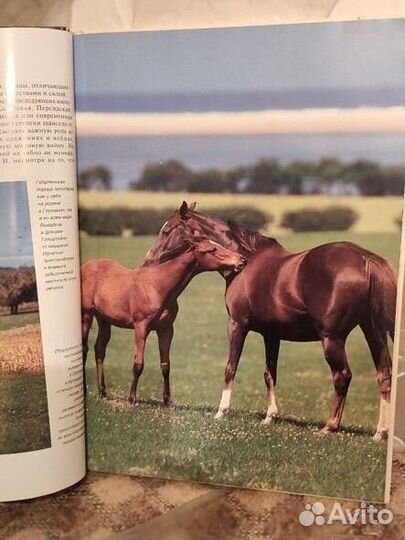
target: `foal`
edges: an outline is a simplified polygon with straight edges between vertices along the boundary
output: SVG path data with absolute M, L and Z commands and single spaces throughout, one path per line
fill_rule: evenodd
M 124 328 L 132 328 L 135 332 L 135 354 L 133 370 L 133 381 L 128 400 L 132 404 L 137 405 L 137 385 L 144 366 L 144 353 L 147 337 L 152 330 L 157 332 L 159 345 L 161 369 L 164 381 L 163 398 L 164 404 L 169 405 L 171 400 L 169 375 L 170 369 L 169 353 L 173 334 L 173 324 L 178 311 L 177 298 L 195 275 L 205 271 L 240 271 L 246 262 L 243 256 L 231 251 L 208 239 L 198 239 L 194 241 L 185 241 L 177 247 L 163 254 L 155 265 L 131 269 L 127 269 L 115 261 L 107 259 L 98 259 L 84 264 L 81 269 L 82 289 L 82 326 L 84 363 L 88 352 L 88 337 L 94 315 L 98 323 L 98 334 L 95 346 L 95 352 L 99 397 L 107 397 L 103 365 L 107 347 L 111 334 L 111 325 Z

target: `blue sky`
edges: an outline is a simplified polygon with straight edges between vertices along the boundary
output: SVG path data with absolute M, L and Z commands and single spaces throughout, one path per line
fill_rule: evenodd
M 7 267 L 30 266 L 34 264 L 33 259 L 33 250 L 27 189 L 26 182 L 0 182 L 0 229 L 2 233 L 0 236 L 0 267 Z
M 76 89 L 78 94 L 89 93 L 101 94 L 141 92 L 155 93 L 209 91 L 269 91 L 334 88 L 338 89 L 388 87 L 404 87 L 405 54 L 403 45 L 405 22 L 400 20 L 353 22 L 203 30 L 121 33 L 75 36 Z

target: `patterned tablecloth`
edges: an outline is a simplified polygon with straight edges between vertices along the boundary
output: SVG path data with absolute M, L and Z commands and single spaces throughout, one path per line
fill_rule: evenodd
M 297 521 L 306 504 L 320 499 L 252 490 L 225 489 L 196 484 L 90 473 L 85 481 L 71 489 L 56 495 L 30 501 L 0 504 L 0 540 L 40 540 L 63 539 L 88 540 L 105 539 L 174 540 L 243 539 L 256 540 L 266 538 L 283 540 L 349 538 L 400 540 L 405 539 L 405 455 L 402 451 L 396 453 L 394 460 L 392 500 L 389 506 L 394 513 L 394 521 L 389 525 L 343 525 L 339 524 L 304 527 Z M 343 508 L 354 509 L 358 507 L 358 502 L 341 501 Z M 325 514 L 331 509 L 334 501 L 324 499 Z

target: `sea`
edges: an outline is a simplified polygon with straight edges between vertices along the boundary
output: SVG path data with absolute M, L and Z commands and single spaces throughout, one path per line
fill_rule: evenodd
M 371 160 L 383 165 L 405 165 L 405 133 L 387 134 L 258 135 L 162 136 L 113 137 L 106 135 L 99 137 L 79 137 L 78 142 L 78 171 L 94 165 L 103 164 L 110 168 L 113 176 L 113 190 L 126 190 L 129 182 L 138 180 L 146 164 L 178 160 L 194 170 L 209 168 L 231 168 L 243 165 L 251 165 L 261 159 L 276 159 L 283 165 L 297 160 L 316 161 L 324 157 L 337 158 L 346 163 L 364 159 Z M 405 106 L 405 96 L 403 88 L 376 88 L 339 89 L 333 88 L 327 91 L 316 89 L 282 92 L 213 92 L 199 93 L 103 95 L 83 94 L 76 96 L 76 107 L 79 112 L 161 113 L 166 112 L 252 111 L 269 110 L 293 110 L 311 108 L 341 108 Z

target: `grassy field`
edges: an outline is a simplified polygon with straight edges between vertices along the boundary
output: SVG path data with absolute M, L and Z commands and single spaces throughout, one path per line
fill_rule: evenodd
M 20 313 L 17 315 L 0 315 L 0 331 L 5 330 L 13 328 L 18 328 L 22 326 L 25 326 L 29 324 L 37 324 L 39 321 L 39 316 L 38 311 L 34 312 L 24 313 Z
M 0 375 L 0 420 L 1 424 L 0 435 L 0 454 L 27 452 L 47 448 L 51 446 L 47 399 L 45 379 L 43 374 L 20 375 Z
M 18 453 L 32 451 L 51 447 L 46 385 L 43 367 L 42 348 L 40 337 L 38 312 L 15 315 L 4 315 L 0 317 L 0 454 Z
M 178 208 L 183 200 L 190 202 L 197 201 L 197 209 L 204 210 L 204 208 L 234 205 L 238 206 L 249 205 L 272 214 L 274 218 L 274 222 L 268 231 L 277 236 L 289 234 L 287 230 L 278 226 L 282 215 L 285 211 L 294 210 L 307 206 L 323 208 L 327 205 L 348 205 L 359 213 L 359 219 L 353 228 L 354 232 L 366 233 L 375 232 L 396 232 L 398 228 L 394 221 L 401 214 L 403 201 L 402 197 L 349 197 L 323 196 L 298 196 L 243 194 L 201 194 L 177 193 L 125 192 L 105 192 L 83 191 L 80 194 L 80 204 L 85 207 L 94 208 L 105 208 L 119 206 L 138 208 L 152 207 L 157 208 Z
M 176 405 L 166 410 L 161 404 L 162 386 L 155 335 L 150 337 L 147 348 L 145 368 L 139 387 L 142 404 L 134 410 L 125 403 L 131 380 L 133 332 L 114 328 L 106 359 L 106 376 L 110 399 L 102 402 L 97 399 L 94 359 L 90 352 L 87 370 L 89 388 L 88 411 L 88 447 L 90 469 L 227 484 L 373 500 L 382 500 L 384 488 L 386 445 L 373 442 L 371 437 L 377 422 L 379 398 L 372 361 L 361 334 L 355 330 L 349 341 L 348 351 L 353 377 L 345 412 L 342 432 L 327 438 L 318 438 L 315 433 L 327 418 L 332 394 L 331 378 L 319 343 L 283 343 L 279 361 L 278 402 L 282 418 L 270 429 L 259 425 L 265 413 L 264 357 L 261 337 L 249 334 L 241 362 L 233 397 L 233 410 L 224 421 L 216 422 L 213 417 L 222 389 L 224 368 L 227 356 L 226 315 L 223 298 L 224 284 L 220 275 L 210 273 L 197 277 L 182 295 L 172 351 L 172 389 Z M 397 265 L 399 232 L 383 232 L 371 234 L 345 233 L 288 234 L 282 243 L 294 252 L 328 241 L 342 239 L 351 240 L 386 257 Z M 153 241 L 152 237 L 132 238 L 85 238 L 82 245 L 83 261 L 108 255 L 133 268 L 140 262 Z M 94 327 L 90 336 L 94 342 Z

